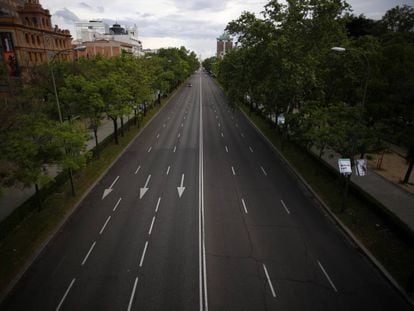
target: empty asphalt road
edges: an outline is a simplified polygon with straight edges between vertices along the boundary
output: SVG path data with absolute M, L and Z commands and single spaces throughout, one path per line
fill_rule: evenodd
M 2 310 L 269 310 L 411 310 L 409 306 L 368 261 L 358 252 L 320 208 L 313 203 L 310 195 L 293 176 L 241 113 L 230 111 L 222 91 L 210 77 L 200 71 L 190 78 L 193 87 L 183 87 L 143 131 L 84 200 L 65 225 L 38 257 L 0 306 Z

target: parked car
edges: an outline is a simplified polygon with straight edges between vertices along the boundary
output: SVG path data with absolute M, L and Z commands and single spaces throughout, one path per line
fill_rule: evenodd
M 188 83 L 188 87 L 192 87 L 192 83 Z

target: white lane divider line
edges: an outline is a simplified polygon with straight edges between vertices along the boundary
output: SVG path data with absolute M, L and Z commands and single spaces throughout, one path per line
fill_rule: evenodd
M 108 223 L 111 218 L 111 216 L 108 216 L 107 220 L 106 221 L 101 229 L 99 233 L 101 235 L 103 232 Z
M 218 119 L 218 116 L 216 114 L 216 119 Z
M 142 166 L 138 166 L 138 167 L 135 172 L 136 175 L 139 171 L 141 167 Z
M 244 210 L 247 215 L 248 213 L 247 208 L 245 202 L 243 198 L 241 199 Z
M 225 149 L 227 153 L 229 152 L 228 148 L 229 147 L 225 146 Z
M 281 200 L 281 203 L 285 210 L 286 210 L 287 214 L 290 214 L 290 211 L 285 204 L 283 200 Z
M 267 176 L 267 173 L 263 167 L 261 165 L 261 169 L 264 175 Z
M 222 124 L 218 123 L 218 127 L 221 127 L 221 125 Z
M 141 258 L 140 262 L 139 267 L 142 267 L 144 260 L 148 244 L 148 241 L 146 241 L 143 252 Z
M 148 150 L 148 153 L 151 152 L 152 148 L 151 146 Z
M 173 151 L 175 154 L 176 150 L 176 146 L 174 146 L 174 149 Z
M 168 166 L 166 173 L 166 175 L 169 175 L 170 170 L 170 166 Z
M 178 138 L 180 138 L 181 134 L 180 132 L 177 137 Z
M 253 154 L 253 150 L 251 146 L 249 146 L 250 153 L 251 151 Z
M 65 292 L 61 300 L 60 301 L 59 305 L 57 306 L 56 311 L 59 311 L 64 302 L 64 301 L 69 293 L 76 280 L 74 277 L 71 282 Z
M 236 175 L 235 171 L 233 166 L 231 166 L 232 171 L 233 175 Z
M 166 124 L 163 124 L 164 129 L 166 126 Z
M 81 265 L 82 267 L 85 264 L 89 256 L 93 250 L 96 244 L 96 241 L 94 241 L 85 257 L 82 262 Z
M 236 123 L 235 126 L 238 127 L 239 127 L 238 123 Z
M 268 273 L 268 271 L 264 263 L 263 266 L 264 270 L 269 286 L 271 290 L 272 294 L 273 297 L 276 298 L 276 294 L 274 289 L 273 286 L 272 281 L 271 283 L 270 277 Z
M 119 199 L 113 209 L 113 211 L 117 211 L 116 210 L 120 203 L 122 199 L 123 198 L 119 198 Z
M 241 137 L 244 138 L 245 138 L 245 137 L 244 133 L 241 133 Z
M 224 135 L 221 131 L 221 137 L 225 138 L 224 137 Z
M 148 235 L 151 235 L 153 227 L 155 220 L 156 217 L 154 216 L 152 220 L 151 225 L 149 230 Z
M 181 127 L 183 127 L 183 123 L 181 123 Z
M 160 135 L 159 132 L 156 137 L 158 139 Z
M 329 282 L 331 286 L 334 290 L 335 292 L 339 292 L 338 291 L 336 287 L 326 271 L 322 265 L 319 261 L 318 259 L 317 262 L 320 268 Z
M 155 211 L 156 214 L 158 211 L 161 199 L 161 197 L 159 197 L 158 200 Z
M 138 281 L 138 277 L 136 277 L 132 291 L 128 306 L 127 311 L 130 311 L 132 307 L 132 305 L 135 295 L 135 293 Z

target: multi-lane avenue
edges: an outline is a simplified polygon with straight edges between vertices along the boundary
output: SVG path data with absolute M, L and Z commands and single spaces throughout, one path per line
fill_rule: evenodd
M 244 116 L 228 107 L 223 91 L 211 77 L 200 71 L 191 76 L 192 87 L 182 86 L 170 101 L 132 143 L 81 203 L 62 228 L 45 248 L 0 305 L 1 310 L 272 310 L 411 310 L 410 306 L 353 245 L 314 201 L 311 196 Z

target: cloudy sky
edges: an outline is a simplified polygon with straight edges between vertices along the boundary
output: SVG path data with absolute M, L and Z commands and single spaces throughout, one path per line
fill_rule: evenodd
M 268 1 L 264 0 L 152 0 L 76 0 L 72 1 L 50 0 L 40 0 L 41 4 L 51 12 L 53 24 L 58 24 L 60 28 L 70 30 L 75 37 L 74 21 L 85 21 L 95 19 L 103 20 L 111 25 L 116 21 L 122 25 L 137 25 L 144 48 L 175 47 L 183 46 L 194 51 L 203 58 L 209 57 L 215 54 L 216 44 L 216 39 L 223 31 L 228 22 L 239 17 L 244 10 L 259 14 Z M 379 19 L 389 9 L 397 5 L 408 4 L 414 6 L 414 0 L 347 0 L 356 15 L 363 14 L 370 18 Z

